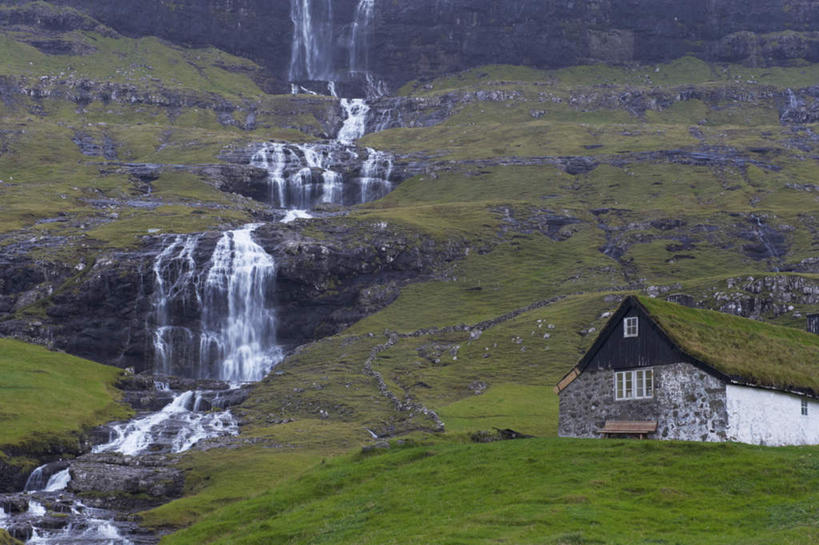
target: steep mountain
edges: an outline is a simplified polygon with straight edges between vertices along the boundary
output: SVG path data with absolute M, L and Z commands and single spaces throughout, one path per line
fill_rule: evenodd
M 369 0 L 321 0 L 314 3 L 312 21 L 317 30 L 312 39 L 326 42 L 328 54 L 341 64 L 357 64 L 349 45 L 356 30 L 356 18 L 364 8 L 373 10 L 373 22 L 367 54 L 368 69 L 395 88 L 409 80 L 432 77 L 486 64 L 511 64 L 550 68 L 597 62 L 665 62 L 688 55 L 714 61 L 748 63 L 757 66 L 786 65 L 819 59 L 819 38 L 814 34 L 819 22 L 819 4 L 810 0 L 701 0 L 682 2 L 667 0 L 611 0 L 588 2 L 525 0 L 416 0 L 412 2 L 381 2 Z M 213 46 L 237 55 L 247 57 L 268 68 L 275 78 L 274 89 L 286 91 L 289 79 L 291 46 L 297 38 L 291 19 L 299 17 L 299 10 L 288 1 L 234 0 L 177 1 L 151 0 L 137 4 L 128 1 L 60 0 L 59 4 L 77 7 L 120 32 L 133 36 L 156 35 L 180 45 L 199 47 Z M 21 4 L 23 0 L 4 0 L 1 4 Z

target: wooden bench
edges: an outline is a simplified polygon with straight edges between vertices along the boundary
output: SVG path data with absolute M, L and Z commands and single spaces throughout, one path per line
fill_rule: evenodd
M 613 435 L 639 435 L 640 439 L 644 439 L 649 434 L 655 433 L 657 429 L 657 421 L 607 421 L 600 432 L 605 437 Z

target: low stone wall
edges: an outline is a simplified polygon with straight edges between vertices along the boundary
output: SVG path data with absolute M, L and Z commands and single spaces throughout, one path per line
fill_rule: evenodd
M 620 401 L 614 401 L 614 371 L 610 370 L 584 372 L 560 393 L 559 435 L 564 437 L 601 438 L 599 431 L 607 420 L 656 420 L 658 424 L 657 432 L 652 438 L 703 441 L 723 441 L 727 439 L 726 431 L 728 422 L 725 383 L 688 363 L 677 364 L 654 367 L 654 395 L 653 399 Z

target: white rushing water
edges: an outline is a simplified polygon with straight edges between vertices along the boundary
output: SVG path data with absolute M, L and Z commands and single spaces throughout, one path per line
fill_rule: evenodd
M 46 492 L 55 492 L 65 490 L 71 479 L 70 470 L 66 468 L 52 475 L 49 479 L 44 490 Z
M 193 256 L 200 238 L 197 234 L 192 236 L 176 236 L 155 261 L 153 268 L 155 284 L 154 305 L 154 316 L 157 326 L 154 333 L 155 372 L 168 376 L 174 373 L 174 366 L 191 366 L 197 359 L 197 355 L 193 349 L 194 334 L 189 328 L 173 324 L 171 317 L 172 311 L 180 306 L 201 305 L 201 298 L 197 289 L 197 265 Z
M 336 139 L 340 143 L 346 145 L 351 145 L 365 134 L 367 120 L 370 108 L 364 99 L 347 99 L 341 99 L 341 105 L 346 117 Z
M 77 501 L 71 508 L 71 522 L 63 528 L 54 530 L 34 527 L 32 531 L 32 537 L 26 543 L 30 545 L 133 545 L 132 541 L 122 536 L 119 530 L 112 521 L 102 517 L 111 515 L 99 509 L 89 508 Z M 45 508 L 44 508 L 33 516 L 45 516 Z
M 367 202 L 378 199 L 389 193 L 393 187 L 389 180 L 392 177 L 393 163 L 392 155 L 387 153 L 378 151 L 371 148 L 367 148 L 368 156 L 362 167 L 360 180 L 361 190 L 361 202 Z
M 359 148 L 337 142 L 315 144 L 263 143 L 251 158 L 251 165 L 267 170 L 270 187 L 269 202 L 274 207 L 297 211 L 308 211 L 323 203 L 346 205 L 361 204 L 384 196 L 392 189 L 391 178 L 393 174 L 393 155 L 368 148 L 366 158 L 362 161 Z M 354 130 L 348 128 L 349 134 L 354 135 L 364 129 L 360 126 Z M 174 255 L 184 256 L 181 251 L 176 250 Z M 289 220 L 302 216 L 288 215 Z M 361 173 L 358 177 L 354 174 L 356 169 Z
M 54 492 L 64 490 L 70 481 L 70 473 L 68 468 L 56 472 L 46 479 L 46 470 L 49 464 L 44 464 L 32 471 L 27 480 L 24 487 L 24 492 L 33 492 L 37 491 Z
M 253 240 L 252 233 L 259 225 L 248 225 L 241 229 L 224 233 L 214 251 L 209 272 L 204 284 L 202 314 L 201 357 L 214 371 L 208 376 L 235 383 L 260 381 L 282 357 L 282 353 L 276 342 L 276 317 L 270 298 L 275 286 L 276 268 L 273 258 Z
M 173 401 L 160 411 L 113 427 L 110 442 L 94 447 L 93 453 L 116 452 L 132 456 L 155 450 L 176 453 L 188 450 L 201 440 L 221 436 L 238 434 L 238 426 L 230 411 L 224 411 L 209 413 L 195 411 L 197 400 L 197 393 L 189 391 L 175 397 Z
M 281 221 L 281 223 L 291 223 L 299 219 L 312 219 L 312 216 L 307 211 L 303 210 L 289 210 Z
M 242 228 L 224 233 L 216 245 L 209 261 L 197 270 L 194 255 L 201 240 L 200 236 L 174 237 L 157 258 L 154 267 L 155 290 L 154 295 L 154 344 L 155 372 L 160 374 L 186 376 L 191 378 L 224 380 L 233 383 L 260 381 L 283 356 L 276 342 L 276 320 L 273 304 L 276 270 L 274 259 L 253 240 L 252 234 L 258 225 L 249 225 Z
M 28 503 L 28 514 L 34 517 L 42 517 L 46 515 L 46 508 L 40 503 L 31 499 Z
M 23 490 L 27 492 L 41 490 L 45 487 L 46 483 L 44 471 L 47 465 L 46 463 L 34 469 L 27 479 Z

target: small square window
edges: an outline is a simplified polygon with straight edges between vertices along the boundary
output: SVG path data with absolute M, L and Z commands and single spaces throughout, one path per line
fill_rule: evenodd
M 806 416 L 808 415 L 808 401 L 804 399 L 802 400 L 801 401 L 801 415 Z
M 638 317 L 629 317 L 624 320 L 624 337 L 638 337 Z

